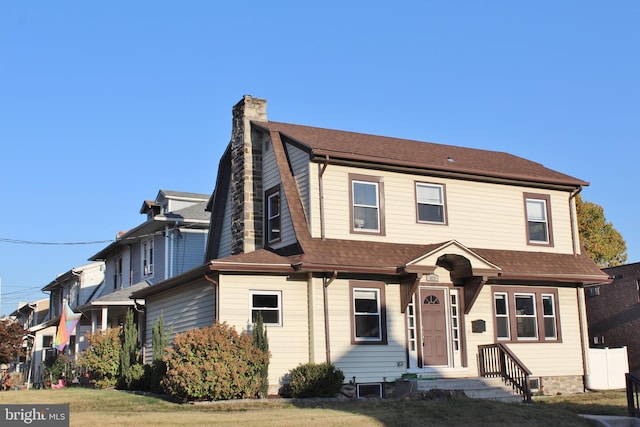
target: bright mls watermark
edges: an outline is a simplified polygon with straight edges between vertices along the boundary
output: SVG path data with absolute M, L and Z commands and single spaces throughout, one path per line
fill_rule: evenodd
M 8 405 L 0 405 L 0 426 L 22 426 L 26 425 L 30 426 L 69 427 L 69 404 L 31 405 L 12 404 Z

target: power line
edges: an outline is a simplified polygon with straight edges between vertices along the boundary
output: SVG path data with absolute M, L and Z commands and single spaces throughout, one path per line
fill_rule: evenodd
M 0 238 L 0 243 L 24 244 L 35 245 L 86 245 L 110 243 L 115 241 L 113 239 L 109 240 L 93 241 L 81 242 L 51 242 L 33 241 L 14 239 L 4 238 Z

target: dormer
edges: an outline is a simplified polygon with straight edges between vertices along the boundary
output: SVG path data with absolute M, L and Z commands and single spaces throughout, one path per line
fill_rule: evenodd
M 153 201 L 145 200 L 140 210 L 140 214 L 147 214 L 147 221 L 153 220 L 155 216 L 159 215 L 161 211 L 161 205 Z

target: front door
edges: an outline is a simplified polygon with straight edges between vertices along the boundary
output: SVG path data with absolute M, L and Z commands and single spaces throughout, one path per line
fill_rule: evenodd
M 446 308 L 445 291 L 442 289 L 436 289 L 422 288 L 420 291 L 422 332 L 423 358 L 423 366 L 436 365 L 448 365 L 447 335 Z

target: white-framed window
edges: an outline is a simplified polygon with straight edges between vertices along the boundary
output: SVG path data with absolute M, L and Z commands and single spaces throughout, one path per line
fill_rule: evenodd
M 152 237 L 142 242 L 142 270 L 144 276 L 148 276 L 153 274 L 154 252 L 154 241 L 153 237 Z
M 509 340 L 510 338 L 509 312 L 508 307 L 508 298 L 506 293 L 500 293 L 496 292 L 494 295 L 494 305 L 496 321 L 496 335 L 499 340 Z
M 262 316 L 264 325 L 278 326 L 282 326 L 282 295 L 281 291 L 262 291 L 254 290 L 250 292 L 250 316 L 252 322 L 255 323 L 259 312 Z
M 558 293 L 556 288 L 534 288 L 498 286 L 493 288 L 495 328 L 495 338 L 500 341 L 511 342 L 561 342 L 561 327 L 558 316 Z
M 416 191 L 417 213 L 418 222 L 425 223 L 446 224 L 446 217 L 444 191 L 444 186 L 438 184 L 416 183 Z
M 517 329 L 517 335 L 518 339 L 537 339 L 538 335 L 537 330 L 537 323 L 535 297 L 533 294 L 522 294 L 516 293 L 514 297 L 515 299 L 515 313 Z
M 529 244 L 538 245 L 553 245 L 550 208 L 550 199 L 549 195 L 525 193 L 525 205 L 527 225 L 527 240 Z
M 350 189 L 349 187 L 351 206 L 350 214 L 351 228 L 351 232 L 360 233 L 370 233 L 384 235 L 384 218 L 383 181 L 381 177 L 350 174 Z
M 546 339 L 553 339 L 557 338 L 556 322 L 556 318 L 554 298 L 554 294 L 542 294 L 543 315 L 544 327 L 544 335 Z
M 266 232 L 267 242 L 270 243 L 278 241 L 281 239 L 281 205 L 280 190 L 279 186 L 271 189 L 266 192 Z

